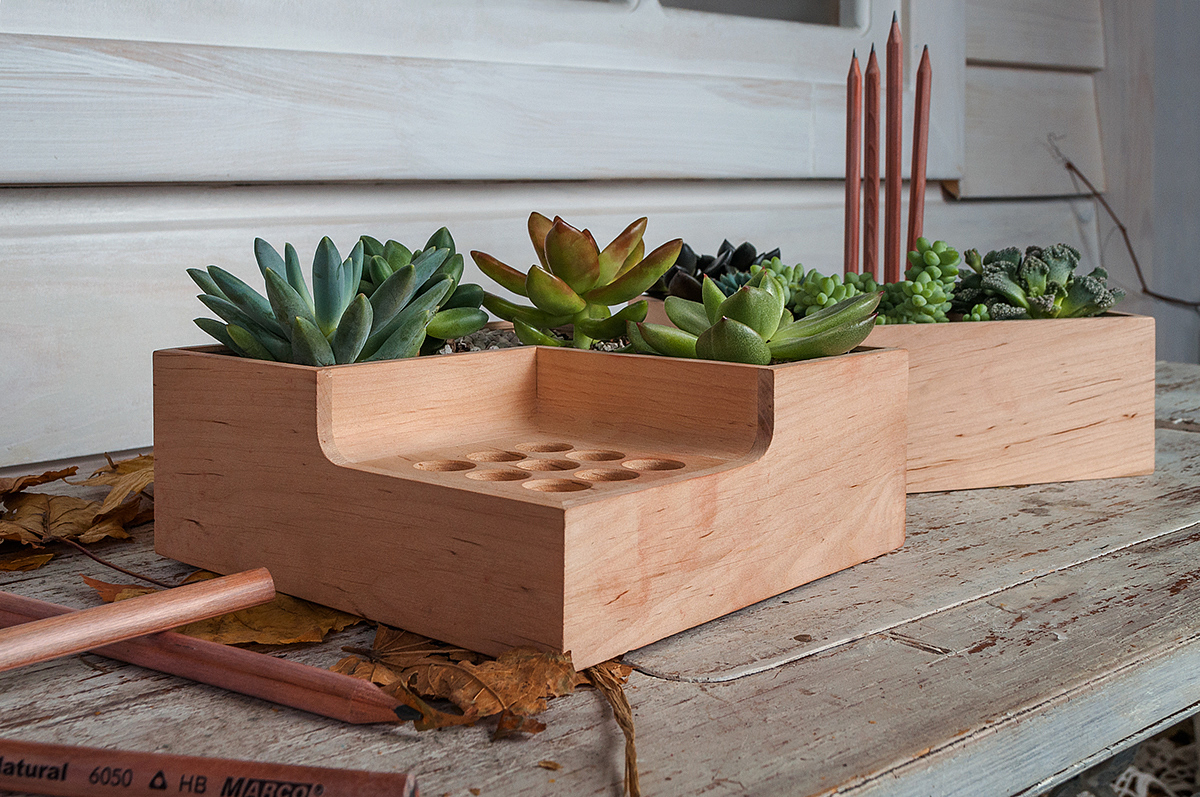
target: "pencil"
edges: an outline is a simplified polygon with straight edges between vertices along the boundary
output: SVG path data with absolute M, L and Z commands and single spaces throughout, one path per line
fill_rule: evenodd
M 416 713 L 367 681 L 334 672 L 168 631 L 98 648 L 91 652 L 102 656 L 214 686 L 341 721 L 357 724 L 415 719 Z M 0 628 L 70 613 L 73 609 L 31 598 L 0 592 Z
M 190 584 L 68 614 L 47 618 L 0 630 L 0 672 L 14 668 L 88 650 L 94 647 L 122 641 L 269 602 L 275 597 L 274 585 L 268 570 L 261 568 L 197 583 Z
M 902 39 L 897 17 L 894 13 L 886 51 L 886 141 L 885 198 L 884 282 L 892 283 L 900 280 L 901 245 L 900 230 L 901 224 L 902 172 Z
M 295 797 L 413 797 L 419 793 L 414 775 L 400 772 L 377 772 L 122 750 L 0 739 L 0 788 L 45 795 L 151 797 L 169 794 L 210 795 L 288 795 Z
M 865 121 L 864 140 L 864 192 L 863 213 L 864 217 L 863 240 L 863 272 L 879 280 L 878 237 L 880 183 L 880 149 L 879 145 L 880 129 L 879 119 L 880 107 L 881 75 L 874 46 L 872 46 L 865 75 L 864 88 Z
M 926 180 L 931 82 L 932 75 L 928 47 L 925 46 L 917 72 L 914 115 L 912 166 L 910 178 L 910 193 L 908 225 L 907 251 L 916 251 L 916 240 L 923 235 L 923 217 Z
M 861 182 L 860 178 L 862 111 L 862 76 L 855 51 L 852 59 L 847 81 L 847 106 L 844 240 L 844 273 L 859 272 L 858 254 L 859 244 Z

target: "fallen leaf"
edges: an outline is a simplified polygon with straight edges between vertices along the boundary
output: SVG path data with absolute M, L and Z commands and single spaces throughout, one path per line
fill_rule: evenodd
M 32 554 L 20 552 L 0 556 L 0 571 L 30 571 L 38 569 L 48 563 L 55 555 L 54 553 Z
M 19 492 L 27 487 L 36 486 L 56 481 L 65 477 L 74 475 L 78 469 L 75 465 L 65 469 L 56 471 L 48 471 L 39 475 L 25 475 L 17 477 L 0 478 L 0 498 Z
M 321 642 L 329 631 L 338 631 L 362 621 L 360 617 L 278 593 L 274 600 L 265 604 L 178 627 L 173 630 L 193 637 L 230 645 L 254 643 L 273 645 L 284 645 L 305 642 Z M 84 580 L 107 602 L 126 599 L 158 590 L 140 585 L 111 584 L 84 576 Z M 216 574 L 198 570 L 184 581 L 188 583 L 216 578 Z
M 516 714 L 506 709 L 500 713 L 495 731 L 492 736 L 493 742 L 519 733 L 536 734 L 546 729 L 545 724 L 531 717 Z
M 83 575 L 81 578 L 98 593 L 104 602 L 109 603 L 158 591 L 155 587 L 115 584 L 106 582 Z
M 481 789 L 477 788 L 469 788 L 468 790 L 471 794 L 476 796 L 477 797 L 481 794 Z
M 552 760 L 543 760 L 538 762 L 538 766 L 545 769 L 553 771 L 557 771 L 562 769 L 562 765 Z
M 414 705 L 424 715 L 416 727 L 443 727 L 447 724 L 462 724 L 499 714 L 497 737 L 517 732 L 538 733 L 546 726 L 528 718 L 545 710 L 547 699 L 573 692 L 577 676 L 569 654 L 550 653 L 530 648 L 513 648 L 494 660 L 408 632 L 379 626 L 372 650 L 346 649 L 363 657 L 342 659 L 335 667 L 341 672 L 364 678 L 385 686 L 392 692 L 401 689 L 416 696 L 449 700 L 463 715 L 435 711 L 432 715 Z
M 149 454 L 118 462 L 109 461 L 110 465 L 97 471 L 90 477 L 80 482 L 71 483 L 80 486 L 108 486 L 112 488 L 102 504 L 100 511 L 104 513 L 110 512 L 118 507 L 131 495 L 137 495 L 150 486 L 154 480 L 154 454 Z
M 50 495 L 37 493 L 17 493 L 8 495 L 3 500 L 10 513 L 0 519 L 0 540 L 10 540 L 40 546 L 58 539 L 75 539 L 84 543 L 94 542 L 107 537 L 126 538 L 130 537 L 117 518 L 102 518 L 98 521 L 100 503 L 71 496 Z

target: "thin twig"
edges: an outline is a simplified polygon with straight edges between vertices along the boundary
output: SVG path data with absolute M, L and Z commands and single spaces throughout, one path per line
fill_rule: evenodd
M 60 537 L 45 537 L 45 541 L 54 541 L 64 543 L 74 548 L 100 564 L 134 578 L 169 589 L 175 586 L 141 574 L 131 571 L 113 563 L 95 554 L 84 546 L 76 541 Z
M 1190 308 L 1194 310 L 1200 310 L 1200 302 L 1186 300 L 1156 292 L 1149 287 L 1134 249 L 1128 230 L 1113 209 L 1090 180 L 1082 172 L 1057 146 L 1055 134 L 1049 134 L 1048 139 L 1049 147 L 1060 162 L 1068 171 L 1079 178 L 1087 188 L 1091 197 L 1099 202 L 1122 235 L 1140 285 L 1141 292 L 1146 295 L 1172 305 Z
M 608 667 L 611 661 L 584 669 L 584 674 L 592 685 L 604 695 L 612 708 L 615 720 L 625 736 L 625 766 L 624 781 L 625 793 L 632 797 L 640 797 L 640 787 L 632 710 L 621 684 Z

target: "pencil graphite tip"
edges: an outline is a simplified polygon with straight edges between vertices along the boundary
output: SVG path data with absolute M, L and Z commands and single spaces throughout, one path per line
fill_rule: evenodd
M 892 24 L 898 24 L 898 12 L 894 10 Z

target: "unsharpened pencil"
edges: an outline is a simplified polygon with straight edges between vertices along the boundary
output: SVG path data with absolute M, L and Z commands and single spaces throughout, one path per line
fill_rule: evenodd
M 416 713 L 369 682 L 346 675 L 242 649 L 194 638 L 168 631 L 94 649 L 95 654 L 225 689 L 345 722 L 357 724 L 416 719 Z M 71 613 L 72 608 L 0 591 L 0 628 Z

